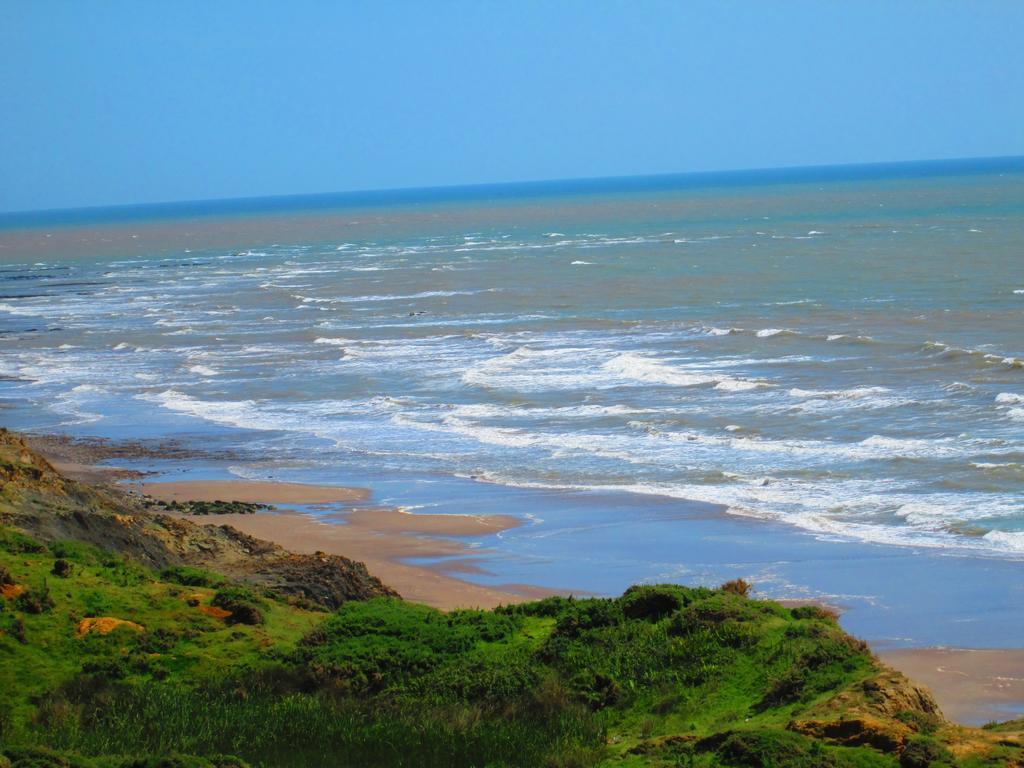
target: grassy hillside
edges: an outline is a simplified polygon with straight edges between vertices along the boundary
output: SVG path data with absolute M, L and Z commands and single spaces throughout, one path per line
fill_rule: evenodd
M 663 586 L 634 588 L 618 599 L 552 599 L 489 611 L 442 612 L 392 598 L 346 603 L 332 613 L 303 609 L 274 595 L 231 584 L 219 576 L 183 567 L 155 573 L 88 545 L 71 542 L 40 543 L 7 527 L 0 532 L 0 577 L 5 597 L 0 604 L 0 750 L 17 765 L 251 765 L 512 766 L 843 766 L 1012 765 L 1021 755 L 1013 732 L 966 732 L 944 724 L 927 694 L 877 664 L 864 645 L 845 634 L 827 612 L 747 599 L 741 584 L 718 590 Z M 141 760 L 175 753 L 207 756 L 201 762 Z
M 1019 721 L 983 730 L 958 728 L 944 721 L 928 693 L 877 662 L 865 645 L 843 632 L 831 614 L 811 606 L 793 609 L 747 597 L 747 585 L 738 581 L 714 590 L 670 585 L 633 587 L 618 599 L 555 598 L 488 611 L 441 612 L 401 600 L 357 563 L 341 558 L 297 556 L 223 526 L 197 526 L 138 508 L 117 493 L 64 479 L 14 435 L 0 433 L 0 768 L 198 768 L 252 766 L 427 766 L 441 768 L 654 766 L 973 768 L 1024 765 Z

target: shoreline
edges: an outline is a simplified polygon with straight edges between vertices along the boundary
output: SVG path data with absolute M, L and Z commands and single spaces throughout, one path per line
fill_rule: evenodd
M 521 527 L 523 521 L 513 515 L 430 514 L 368 504 L 372 491 L 357 487 L 243 480 L 181 480 L 161 482 L 152 473 L 69 460 L 67 455 L 53 457 L 89 482 L 113 483 L 122 490 L 131 489 L 163 500 L 246 501 L 286 506 L 253 514 L 203 515 L 176 515 L 201 525 L 227 525 L 300 554 L 337 554 L 364 562 L 370 572 L 398 591 L 405 599 L 445 610 L 472 607 L 487 608 L 559 594 L 587 595 L 586 591 L 557 589 L 514 583 L 485 586 L 459 578 L 460 574 L 487 574 L 481 562 L 495 553 L 472 541 Z M 962 725 L 977 725 L 1024 716 L 1024 648 L 987 649 L 926 647 L 875 650 L 878 659 L 931 689 L 946 716 Z M 435 560 L 431 563 L 409 563 L 410 559 Z M 796 604 L 816 601 L 784 601 Z M 310 507 L 310 511 L 288 507 Z
M 485 537 L 522 525 L 516 517 L 500 515 L 417 514 L 389 507 L 358 506 L 347 509 L 329 509 L 323 516 L 288 508 L 247 514 L 205 515 L 179 515 L 199 525 L 227 524 L 251 536 L 273 542 L 299 554 L 327 553 L 341 555 L 364 563 L 370 572 L 398 591 L 403 598 L 443 610 L 463 608 L 489 608 L 565 592 L 531 585 L 512 584 L 488 587 L 462 580 L 450 574 L 483 570 L 477 563 L 488 550 L 470 547 L 463 539 Z M 366 489 L 254 481 L 182 481 L 142 483 L 138 490 L 161 501 L 214 501 L 224 499 L 272 504 L 319 505 L 362 502 L 370 497 Z M 432 565 L 415 565 L 406 561 L 412 558 L 445 559 Z
M 316 515 L 290 508 L 245 515 L 234 514 L 211 516 L 181 515 L 197 524 L 216 525 L 222 521 L 254 537 L 272 541 L 294 552 L 339 554 L 364 562 L 367 568 L 407 599 L 443 610 L 472 607 L 486 608 L 568 592 L 527 585 L 480 586 L 459 578 L 455 574 L 483 572 L 477 563 L 488 550 L 472 549 L 459 539 L 490 535 L 519 527 L 523 522 L 513 517 L 415 513 L 387 507 L 357 507 Z M 1024 649 L 953 649 L 926 647 L 875 651 L 880 660 L 930 689 L 946 717 L 963 725 L 981 725 L 989 721 L 1013 719 L 1024 713 Z M 143 482 L 141 490 L 157 499 L 211 501 L 233 489 L 242 496 L 233 500 L 315 505 L 317 499 L 366 501 L 370 493 L 364 489 L 256 481 Z M 446 558 L 441 562 L 428 565 L 409 565 L 407 558 Z M 780 603 L 793 607 L 817 602 L 812 600 L 784 600 Z M 825 605 L 839 614 L 839 606 Z

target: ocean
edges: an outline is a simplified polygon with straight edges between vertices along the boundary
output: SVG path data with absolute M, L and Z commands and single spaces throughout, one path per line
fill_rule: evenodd
M 1014 582 L 1007 603 L 1020 605 L 1024 554 L 1024 159 L 1011 159 L 658 177 L 0 215 L 0 421 L 13 428 L 112 437 L 189 437 L 244 453 L 247 461 L 226 461 L 216 470 L 241 476 L 368 485 L 379 502 L 435 511 L 512 512 L 531 522 L 489 546 L 505 555 L 482 579 L 543 583 L 605 593 L 642 580 L 727 576 L 755 550 L 766 564 L 794 559 L 768 545 L 835 563 L 866 550 L 899 561 L 913 554 L 950 572 L 967 567 Z M 769 594 L 856 597 L 823 581 L 809 572 L 761 574 Z M 996 640 L 947 630 L 943 637 L 991 645 Z

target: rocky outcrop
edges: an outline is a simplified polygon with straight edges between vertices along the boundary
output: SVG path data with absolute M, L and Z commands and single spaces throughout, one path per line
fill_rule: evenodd
M 931 693 L 907 679 L 903 674 L 891 669 L 884 669 L 880 673 L 840 693 L 806 713 L 804 717 L 788 724 L 790 730 L 845 746 L 870 746 L 885 752 L 900 752 L 910 737 L 917 733 L 919 723 L 926 722 L 937 725 L 945 721 Z
M 19 436 L 0 429 L 0 522 L 20 529 L 45 542 L 67 539 L 82 541 L 132 559 L 154 569 L 184 565 L 203 568 L 243 582 L 263 587 L 332 610 L 347 601 L 399 595 L 368 572 L 364 564 L 339 556 L 294 554 L 275 544 L 251 537 L 228 525 L 201 525 L 170 515 L 148 511 L 144 502 L 112 489 L 76 481 L 63 476 Z
M 126 628 L 136 632 L 144 632 L 145 628 L 137 623 L 127 620 L 111 617 L 90 617 L 79 622 L 76 628 L 76 636 L 81 637 L 94 633 L 104 635 L 108 634 L 116 629 L 122 628 Z
M 841 746 L 869 746 L 886 753 L 895 753 L 901 751 L 908 738 L 913 732 L 908 726 L 895 721 L 859 716 L 853 716 L 830 720 L 797 720 L 789 723 L 789 729 L 817 739 L 822 739 Z

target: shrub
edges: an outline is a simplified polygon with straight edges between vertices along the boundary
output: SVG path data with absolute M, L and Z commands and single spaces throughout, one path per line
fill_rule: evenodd
M 71 575 L 73 567 L 70 562 L 62 558 L 58 558 L 54 562 L 53 566 L 51 570 L 51 574 L 60 578 L 67 578 Z
M 230 612 L 230 616 L 225 618 L 226 623 L 233 624 L 258 625 L 264 623 L 264 610 L 267 604 L 248 590 L 240 587 L 227 587 L 219 590 L 215 595 L 211 603 L 215 606 Z
M 46 551 L 46 546 L 35 539 L 18 531 L 6 528 L 0 528 L 0 548 L 12 554 L 39 553 Z
M 475 610 L 457 610 L 448 614 L 448 622 L 451 627 L 465 627 L 470 630 L 481 640 L 489 642 L 497 642 L 510 636 L 518 627 L 521 623 L 516 618 L 510 615 L 497 614 L 491 611 Z
M 632 619 L 641 619 L 651 621 L 657 621 L 662 619 L 682 608 L 690 602 L 689 596 L 683 588 L 670 585 L 640 586 L 631 586 L 619 600 L 625 616 Z
M 16 601 L 16 607 L 23 612 L 31 614 L 40 614 L 51 610 L 55 605 L 50 595 L 48 587 L 45 582 L 41 588 L 31 588 L 19 595 Z
M 830 763 L 823 759 L 813 742 L 803 735 L 783 730 L 756 730 L 750 731 L 734 732 L 723 741 L 717 751 L 718 756 L 726 765 L 747 768 L 783 767 L 790 768 L 816 768 L 825 766 Z
M 574 695 L 592 710 L 599 710 L 615 704 L 622 698 L 622 688 L 616 680 L 608 675 L 586 669 L 579 672 L 573 679 L 570 686 Z
M 909 739 L 900 757 L 900 768 L 930 768 L 936 764 L 947 764 L 952 762 L 952 755 L 944 745 L 929 736 L 916 736 Z
M 752 585 L 743 579 L 734 579 L 723 584 L 720 588 L 722 591 L 738 595 L 745 598 L 750 596 L 749 594 L 752 589 Z
M 591 631 L 621 624 L 625 619 L 622 608 L 618 601 L 605 599 L 588 599 L 567 603 L 558 617 L 551 638 L 576 638 L 583 634 Z
M 9 570 L 4 566 L 0 564 L 0 585 L 9 585 L 15 583 L 14 579 Z
M 100 617 L 108 615 L 114 612 L 114 606 L 108 591 L 95 589 L 89 589 L 81 592 L 79 597 L 85 616 L 90 617 Z
M 162 580 L 184 586 L 217 588 L 223 585 L 223 579 L 216 574 L 205 570 L 187 566 L 174 566 L 163 569 L 159 574 Z
M 706 599 L 695 601 L 674 616 L 669 628 L 670 634 L 683 635 L 704 629 L 722 630 L 729 621 L 731 625 L 756 622 L 766 611 L 771 613 L 774 604 L 748 600 L 730 592 L 726 591 L 714 594 Z
M 896 713 L 894 717 L 912 728 L 919 733 L 929 735 L 935 732 L 940 724 L 939 718 L 933 714 L 928 714 L 921 712 L 908 710 Z
M 793 618 L 798 620 L 809 619 L 836 622 L 838 617 L 834 611 L 823 606 L 810 604 L 792 608 L 790 612 Z
M 49 548 L 54 557 L 63 559 L 83 565 L 94 565 L 100 562 L 102 554 L 97 548 L 82 542 L 70 540 L 61 540 L 52 543 Z

